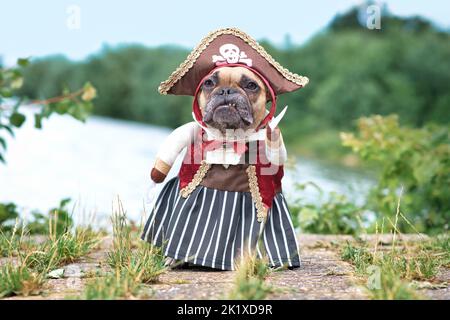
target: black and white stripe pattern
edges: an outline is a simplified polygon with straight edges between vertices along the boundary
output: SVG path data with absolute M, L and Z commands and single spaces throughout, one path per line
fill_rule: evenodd
M 281 266 L 296 267 L 300 266 L 300 261 L 295 233 L 285 199 L 281 192 L 276 195 L 265 226 L 257 222 L 255 208 L 250 193 L 223 191 L 199 186 L 186 199 L 180 196 L 178 178 L 172 178 L 163 188 L 145 226 L 142 239 L 159 246 L 163 246 L 165 255 L 177 259 L 199 265 L 225 270 L 235 270 L 235 259 L 242 259 L 246 251 L 252 253 L 256 250 L 258 256 L 267 255 L 271 265 L 275 267 Z

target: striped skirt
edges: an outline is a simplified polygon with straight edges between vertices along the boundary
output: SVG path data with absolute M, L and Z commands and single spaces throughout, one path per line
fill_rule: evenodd
M 166 256 L 198 265 L 225 270 L 235 270 L 236 259 L 242 259 L 246 253 L 257 254 L 261 259 L 264 255 L 273 267 L 285 266 L 290 267 L 300 267 L 300 261 L 295 233 L 285 199 L 282 193 L 278 193 L 274 199 L 272 207 L 269 211 L 267 220 L 265 224 L 259 223 L 256 217 L 256 209 L 250 193 L 225 191 L 199 186 L 185 199 L 179 195 L 179 183 L 178 178 L 173 178 L 165 185 L 160 194 L 146 224 L 142 235 L 142 239 L 163 248 Z

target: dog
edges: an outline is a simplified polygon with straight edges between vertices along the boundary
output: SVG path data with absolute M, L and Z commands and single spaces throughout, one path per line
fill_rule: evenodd
M 283 167 L 287 156 L 281 133 L 277 124 L 284 114 L 286 108 L 274 119 L 277 95 L 298 89 L 307 83 L 307 79 L 279 68 L 255 43 L 242 43 L 239 35 L 230 35 L 228 29 L 224 29 L 205 47 L 200 45 L 160 87 L 160 92 L 181 95 L 193 95 L 192 113 L 194 120 L 175 129 L 162 144 L 158 152 L 150 176 L 153 185 L 163 182 L 179 155 L 186 151 L 178 175 L 165 184 L 156 200 L 142 234 L 142 239 L 162 248 L 170 264 L 177 260 L 195 265 L 224 270 L 235 270 L 237 257 L 244 258 L 247 251 L 262 258 L 266 252 L 272 266 L 300 267 L 300 261 L 295 233 L 285 198 L 282 193 Z

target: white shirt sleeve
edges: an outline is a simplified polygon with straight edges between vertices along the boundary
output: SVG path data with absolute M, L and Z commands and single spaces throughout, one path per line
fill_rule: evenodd
M 164 141 L 157 154 L 157 159 L 164 161 L 167 165 L 172 166 L 178 156 L 182 151 L 186 147 L 193 141 L 195 136 L 200 128 L 195 122 L 189 122 L 175 129 Z

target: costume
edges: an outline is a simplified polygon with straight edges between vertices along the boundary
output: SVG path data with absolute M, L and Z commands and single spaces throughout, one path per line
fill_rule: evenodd
M 285 198 L 281 189 L 286 150 L 281 136 L 275 141 L 269 140 L 266 129 L 272 120 L 276 110 L 276 98 L 279 94 L 296 90 L 306 85 L 309 79 L 290 72 L 278 63 L 254 40 L 236 28 L 225 28 L 208 34 L 180 66 L 159 88 L 160 94 L 193 95 L 193 121 L 175 129 L 163 144 L 157 155 L 153 170 L 165 176 L 180 153 L 187 150 L 178 176 L 167 182 L 158 197 L 144 229 L 142 239 L 162 247 L 166 256 L 196 264 L 224 270 L 235 270 L 237 259 L 241 259 L 245 252 L 257 253 L 261 257 L 266 254 L 271 266 L 299 267 L 300 263 L 297 241 Z M 240 67 L 251 71 L 264 85 L 267 91 L 267 101 L 272 105 L 254 130 L 242 133 L 237 130 L 225 133 L 215 131 L 204 122 L 204 111 L 199 107 L 198 95 L 206 78 L 223 67 Z

